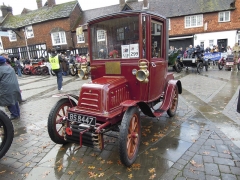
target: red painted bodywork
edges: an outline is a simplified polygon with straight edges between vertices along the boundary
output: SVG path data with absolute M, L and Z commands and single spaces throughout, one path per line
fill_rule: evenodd
M 150 28 L 151 20 L 161 22 L 163 26 L 162 35 L 163 38 L 167 36 L 166 19 L 156 15 L 142 12 L 132 13 L 120 13 L 115 16 L 107 16 L 103 18 L 93 20 L 89 22 L 89 27 L 95 23 L 112 18 L 125 16 L 138 15 L 140 20 L 139 23 L 139 32 L 142 32 L 142 17 L 146 18 L 146 53 L 146 57 L 143 58 L 141 53 L 139 58 L 135 59 L 123 59 L 93 60 L 91 57 L 92 50 L 90 47 L 91 75 L 92 81 L 83 85 L 79 97 L 77 107 L 71 108 L 69 111 L 82 114 L 85 114 L 97 117 L 98 121 L 104 122 L 108 121 L 113 124 L 121 120 L 124 112 L 128 106 L 136 105 L 139 102 L 150 103 L 158 99 L 162 96 L 167 93 L 169 97 L 164 99 L 169 100 L 172 92 L 172 85 L 168 85 L 168 82 L 174 78 L 172 73 L 168 73 L 167 53 L 165 53 L 167 49 L 167 38 L 163 39 L 161 47 L 163 54 L 161 58 L 152 58 L 151 51 L 151 30 Z M 149 79 L 149 83 L 143 83 L 137 80 L 136 76 L 132 72 L 133 69 L 139 70 L 139 65 L 138 63 L 140 59 L 144 59 L 150 63 L 148 63 Z M 106 74 L 105 62 L 120 62 L 121 74 L 116 75 L 110 74 Z M 143 43 L 142 33 L 139 33 L 139 49 L 142 49 L 142 41 Z M 91 36 L 90 27 L 88 33 L 89 45 L 91 48 Z M 171 101 L 164 104 L 164 109 L 168 108 Z

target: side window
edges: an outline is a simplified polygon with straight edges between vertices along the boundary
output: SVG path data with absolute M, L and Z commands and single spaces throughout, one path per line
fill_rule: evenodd
M 160 23 L 156 21 L 152 21 L 151 24 L 151 46 L 152 44 L 151 50 L 152 54 L 152 58 L 158 58 L 162 57 L 162 23 Z

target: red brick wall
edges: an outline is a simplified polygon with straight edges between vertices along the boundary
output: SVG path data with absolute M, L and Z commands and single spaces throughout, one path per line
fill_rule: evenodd
M 63 48 L 67 49 L 74 48 L 74 44 L 75 46 L 77 45 L 73 43 L 74 39 L 76 39 L 76 35 L 72 34 L 73 27 L 77 24 L 79 20 L 79 16 L 81 12 L 79 7 L 77 5 L 76 7 L 71 14 L 70 18 L 58 19 L 32 25 L 34 34 L 34 38 L 27 39 L 27 41 L 28 45 L 32 45 L 37 44 L 46 43 L 47 49 L 52 49 L 51 30 L 54 28 L 61 28 L 65 30 L 67 42 L 67 45 L 62 45 Z M 18 36 L 17 34 L 17 41 L 13 42 L 10 42 L 8 37 L 2 37 L 3 45 L 4 45 L 4 49 L 8 49 L 13 48 L 26 46 L 26 44 L 24 36 L 24 33 L 21 28 L 20 30 L 16 31 L 16 33 L 20 35 Z
M 171 29 L 169 32 L 169 36 L 182 35 L 186 35 L 198 33 L 215 32 L 220 31 L 233 30 L 240 29 L 240 1 L 236 1 L 235 5 L 236 7 L 236 9 L 230 12 L 230 22 L 223 22 L 219 23 L 218 20 L 218 12 L 214 13 L 203 14 L 203 25 L 202 27 L 190 28 L 185 28 L 185 24 L 184 20 L 185 20 L 184 16 L 182 17 L 170 18 L 171 28 Z M 204 30 L 204 23 L 206 22 L 208 23 L 207 28 L 207 30 Z

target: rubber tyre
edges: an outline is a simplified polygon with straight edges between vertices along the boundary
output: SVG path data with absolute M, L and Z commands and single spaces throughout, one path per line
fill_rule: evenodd
M 139 148 L 141 136 L 141 127 L 140 114 L 138 108 L 133 106 L 134 107 L 129 107 L 125 113 L 124 114 L 121 124 L 119 134 L 119 152 L 121 163 L 128 167 L 132 165 L 134 162 L 136 160 Z
M 65 144 L 67 143 L 64 139 L 63 135 L 60 133 L 64 133 L 63 132 L 59 132 L 62 130 L 63 126 L 63 124 L 57 124 L 57 120 L 58 120 L 62 117 L 67 115 L 67 110 L 71 107 L 77 106 L 76 105 L 76 103 L 72 100 L 67 99 L 69 98 L 63 98 L 65 99 L 60 99 L 51 110 L 48 119 L 48 133 L 52 141 L 58 144 Z M 72 102 L 72 106 L 71 104 Z
M 180 62 L 176 62 L 176 64 L 174 66 L 175 71 L 178 73 L 180 73 L 182 70 L 182 68 L 180 64 L 178 63 Z
M 2 134 L 4 134 L 4 136 L 1 143 L 0 144 L 0 159 L 4 156 L 9 149 L 12 143 L 14 135 L 14 130 L 11 120 L 9 118 L 4 112 L 0 110 L 0 133 L 1 131 L 0 135 L 1 139 Z
M 40 71 L 42 71 L 42 75 L 48 75 L 49 74 L 48 67 L 45 66 L 41 68 L 43 69 Z
M 220 61 L 220 63 L 218 63 L 218 67 L 220 71 L 221 70 L 223 69 L 223 65 Z
M 200 61 L 197 65 L 197 71 L 200 75 L 203 69 L 203 63 L 201 62 Z
M 69 71 L 70 75 L 75 76 L 76 76 L 78 71 L 77 72 L 77 67 L 73 66 L 69 69 Z
M 167 114 L 171 117 L 175 116 L 177 110 L 178 102 L 178 88 L 176 84 L 175 86 L 172 97 L 172 101 L 171 105 L 167 111 Z

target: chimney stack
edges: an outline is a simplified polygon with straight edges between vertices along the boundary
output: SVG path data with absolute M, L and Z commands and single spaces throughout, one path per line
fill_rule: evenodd
M 143 9 L 149 9 L 149 0 L 143 0 Z
M 42 8 L 42 0 L 36 0 L 38 9 Z
M 119 4 L 122 6 L 125 4 L 125 0 L 119 0 Z
M 52 7 L 52 6 L 56 5 L 55 0 L 47 0 L 48 4 L 48 7 Z
M 12 7 L 8 6 L 8 8 L 3 2 L 3 4 L 0 8 L 2 12 L 2 17 L 4 17 L 9 13 L 13 14 L 12 13 Z

